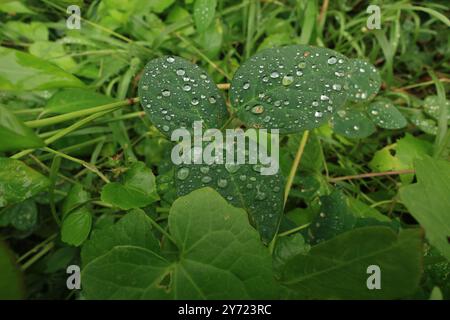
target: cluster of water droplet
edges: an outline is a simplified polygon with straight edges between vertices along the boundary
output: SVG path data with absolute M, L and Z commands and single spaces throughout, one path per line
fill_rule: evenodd
M 347 84 L 346 74 L 351 70 L 346 58 L 329 49 L 293 46 L 279 49 L 266 50 L 254 56 L 237 71 L 232 83 L 231 96 L 233 104 L 238 111 L 238 115 L 247 125 L 259 128 L 278 128 L 282 132 L 292 132 L 315 127 L 326 120 L 345 100 Z
M 141 98 L 141 104 L 147 112 L 154 125 L 163 132 L 168 133 L 175 129 L 184 127 L 191 130 L 193 122 L 203 120 L 207 127 L 219 127 L 226 119 L 228 115 L 224 101 L 214 83 L 199 67 L 181 58 L 169 56 L 153 60 L 148 63 L 145 69 L 139 87 L 139 94 Z

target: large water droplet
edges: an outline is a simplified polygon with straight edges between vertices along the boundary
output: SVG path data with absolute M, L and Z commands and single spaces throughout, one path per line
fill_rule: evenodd
M 279 72 L 275 71 L 273 71 L 270 75 L 271 78 L 278 78 L 280 76 Z
M 170 96 L 171 92 L 168 90 L 166 89 L 162 91 L 162 95 L 165 97 L 166 97 Z
M 295 78 L 291 75 L 285 75 L 282 80 L 282 84 L 285 86 L 287 86 L 293 83 L 294 79 Z
M 180 180 L 185 180 L 189 175 L 189 169 L 184 167 L 182 168 L 180 168 L 177 173 L 177 178 Z
M 332 55 L 329 59 L 328 57 L 327 63 L 331 65 L 336 64 L 337 60 L 337 58 L 333 56 Z
M 171 56 L 170 56 L 168 57 L 167 57 L 166 61 L 170 63 L 172 63 L 176 60 Z
M 181 76 L 185 75 L 185 70 L 181 68 L 179 69 L 177 69 L 176 72 L 177 75 Z
M 245 84 L 244 82 L 243 89 L 246 90 L 250 87 L 250 83 L 246 82 Z
M 203 183 L 207 183 L 211 182 L 212 178 L 208 176 L 204 176 L 201 180 Z
M 199 104 L 199 100 L 197 98 L 193 98 L 191 101 L 191 104 L 194 105 L 198 105 Z
M 217 183 L 217 184 L 220 188 L 224 188 L 228 185 L 228 181 L 225 179 L 220 178 Z
M 185 84 L 183 87 L 183 90 L 186 91 L 190 91 L 191 90 L 191 86 L 189 84 Z
M 257 106 L 254 106 L 251 110 L 252 113 L 256 114 L 260 114 L 264 112 L 264 107 L 260 105 L 255 105 Z

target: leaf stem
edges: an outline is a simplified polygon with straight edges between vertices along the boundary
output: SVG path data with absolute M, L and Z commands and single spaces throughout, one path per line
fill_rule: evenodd
M 309 130 L 305 130 L 304 132 L 301 140 L 290 171 L 286 184 L 284 198 L 284 205 L 286 204 L 290 190 L 292 186 L 294 178 L 304 151 L 309 135 Z
M 153 226 L 160 232 L 168 239 L 174 244 L 177 246 L 177 244 L 174 238 L 164 229 L 156 222 L 149 216 L 147 215 L 152 225 Z

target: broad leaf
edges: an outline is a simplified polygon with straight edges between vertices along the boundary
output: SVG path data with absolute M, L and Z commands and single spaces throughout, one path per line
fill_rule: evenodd
M 62 210 L 63 217 L 64 217 L 71 211 L 85 204 L 90 200 L 90 196 L 88 192 L 84 190 L 83 186 L 80 184 L 74 184 L 72 188 L 69 191 L 63 203 Z
M 1 239 L 0 242 L 0 300 L 10 300 L 23 299 L 25 295 L 25 290 L 23 278 L 21 273 L 15 261 L 13 254 L 7 247 L 5 243 Z
M 130 246 L 146 248 L 157 253 L 160 251 L 158 242 L 151 232 L 152 226 L 148 217 L 143 213 L 139 211 L 134 211 L 127 214 L 119 221 L 106 229 L 100 230 L 94 230 L 89 241 L 84 244 L 82 248 L 81 254 L 83 265 L 86 265 L 97 257 L 104 255 L 117 246 Z
M 281 280 L 282 284 L 294 290 L 298 297 L 307 298 L 330 299 L 391 299 L 404 297 L 413 294 L 420 280 L 421 274 L 422 248 L 422 242 L 419 230 L 406 230 L 397 235 L 388 227 L 378 227 L 359 228 L 342 234 L 330 240 L 312 247 L 307 255 L 299 254 L 288 261 L 285 266 Z M 381 271 L 381 290 L 369 290 L 367 286 L 368 275 L 367 268 L 372 265 L 379 266 Z
M 305 45 L 296 45 L 280 48 L 268 49 L 254 55 L 237 70 L 233 78 L 230 91 L 230 97 L 232 105 L 239 118 L 249 127 L 279 129 L 281 133 L 289 133 L 318 127 L 327 121 L 336 109 L 343 105 L 347 97 L 344 87 L 348 81 L 346 75 L 349 70 L 348 59 L 342 55 L 330 49 L 313 47 Z
M 21 120 L 17 118 L 14 114 L 4 107 L 0 105 L 0 151 L 8 151 L 24 149 L 31 148 L 35 148 L 44 146 L 43 140 L 36 135 L 33 130 L 27 127 Z
M 113 98 L 100 94 L 94 91 L 88 89 L 78 88 L 66 88 L 59 91 L 52 96 L 47 103 L 44 110 L 47 113 L 66 113 L 70 112 L 77 111 L 84 109 L 98 106 L 111 103 L 115 101 Z
M 182 127 L 192 131 L 193 121 L 203 121 L 203 127 L 220 129 L 229 117 L 223 97 L 212 80 L 201 68 L 182 58 L 169 56 L 152 60 L 146 66 L 142 77 L 139 83 L 139 95 L 141 104 L 154 125 L 166 135 L 170 136 L 172 131 Z
M 427 239 L 438 249 L 443 256 L 450 260 L 450 200 L 449 196 L 450 192 L 450 165 L 447 161 L 434 160 L 428 156 L 423 156 L 422 159 L 415 160 L 415 166 L 418 183 L 401 188 L 399 192 L 402 201 L 408 209 L 411 214 L 420 224 L 425 230 Z
M 13 159 L 0 157 L 0 207 L 19 202 L 29 198 L 39 193 L 49 186 L 49 179 L 26 165 L 21 161 Z
M 87 238 L 91 229 L 92 221 L 92 216 L 90 211 L 86 207 L 82 207 L 69 214 L 64 218 L 61 229 L 61 240 L 66 243 L 72 245 L 76 246 L 80 246 Z
M 202 32 L 206 31 L 211 24 L 214 19 L 217 2 L 217 0 L 195 0 L 193 14 L 195 25 L 198 31 Z
M 134 162 L 124 175 L 122 183 L 116 182 L 110 183 L 104 186 L 101 192 L 101 199 L 105 202 L 122 209 L 140 208 L 148 205 L 160 199 L 156 191 L 156 185 L 155 178 L 151 170 L 142 162 Z
M 381 78 L 378 72 L 375 67 L 371 64 L 365 61 L 357 59 L 350 59 L 349 63 L 351 67 L 351 71 L 349 75 L 349 81 L 350 81 L 348 90 L 349 100 L 357 102 L 371 99 L 377 94 L 379 89 L 381 85 Z
M 41 90 L 66 87 L 83 87 L 84 85 L 79 79 L 61 69 L 55 65 L 27 53 L 8 48 L 0 47 L 0 90 L 18 90 L 22 91 Z
M 357 138 L 361 139 L 369 136 L 375 132 L 375 127 L 368 117 L 363 113 L 357 110 L 347 109 L 339 110 L 332 120 L 332 126 L 334 132 L 349 138 Z
M 408 124 L 405 118 L 397 108 L 389 102 L 383 101 L 377 101 L 370 104 L 368 108 L 368 112 L 369 116 L 374 123 L 378 126 L 382 128 L 389 129 L 399 129 L 404 127 Z
M 424 110 L 427 114 L 435 119 L 439 119 L 440 116 L 441 104 L 440 100 L 438 96 L 432 95 L 433 96 L 429 96 L 424 100 L 423 105 Z M 449 100 L 445 100 L 445 105 L 447 109 L 447 116 L 450 121 L 450 102 Z
M 277 288 L 272 278 L 271 259 L 267 249 L 260 243 L 257 232 L 249 225 L 244 211 L 231 206 L 217 193 L 209 188 L 193 191 L 190 195 L 176 199 L 169 214 L 169 230 L 180 251 L 177 261 L 171 262 L 149 247 L 142 244 L 128 228 L 132 227 L 139 221 L 131 221 L 123 226 L 125 233 L 130 235 L 130 239 L 123 239 L 123 245 L 117 245 L 86 265 L 82 273 L 84 295 L 89 299 L 240 299 L 261 299 L 276 298 Z M 103 239 L 115 237 L 111 229 L 104 232 Z

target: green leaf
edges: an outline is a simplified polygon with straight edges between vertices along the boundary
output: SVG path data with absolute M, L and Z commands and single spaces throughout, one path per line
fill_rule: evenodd
M 73 186 L 68 193 L 63 203 L 62 210 L 63 218 L 71 211 L 85 204 L 90 200 L 90 196 L 88 192 L 84 190 L 83 186 L 80 184 L 74 184 Z
M 0 3 L 0 11 L 3 12 L 13 15 L 24 13 L 25 14 L 35 14 L 35 13 L 22 3 L 19 1 L 9 1 L 5 2 Z
M 34 21 L 30 23 L 26 23 L 18 21 L 8 21 L 3 27 L 3 32 L 10 38 L 15 39 L 19 41 L 23 40 L 24 38 L 31 42 L 36 41 L 44 41 L 48 40 L 48 30 L 47 26 L 43 23 Z
M 102 201 L 110 204 L 119 208 L 127 210 L 128 209 L 144 207 L 160 199 L 156 190 L 155 178 L 150 168 L 146 167 L 145 163 L 139 162 L 134 162 L 124 175 L 122 183 L 116 182 L 106 184 L 101 191 L 101 197 Z
M 57 113 L 59 114 L 77 111 L 98 106 L 115 102 L 113 98 L 100 94 L 88 89 L 78 88 L 66 88 L 59 91 L 52 96 L 48 101 L 45 107 L 44 111 L 47 113 Z
M 37 222 L 38 214 L 36 204 L 33 200 L 28 199 L 24 201 L 10 207 L 3 209 L 0 213 L 0 226 L 5 226 L 10 224 L 18 230 L 25 231 L 30 229 L 35 226 Z
M 334 132 L 349 138 L 360 139 L 365 138 L 369 136 L 375 132 L 375 127 L 368 117 L 363 113 L 358 110 L 350 109 L 343 109 L 339 110 L 332 120 L 332 126 Z
M 196 28 L 197 28 L 198 32 L 202 32 L 206 31 L 211 24 L 214 19 L 217 4 L 217 0 L 195 0 L 194 7 L 193 15 Z
M 116 246 L 129 246 L 146 248 L 156 253 L 160 252 L 159 244 L 151 232 L 152 226 L 149 218 L 141 211 L 132 211 L 124 216 L 120 221 L 113 225 L 101 230 L 94 230 L 89 240 L 82 246 L 81 257 L 84 266 L 96 258 L 106 254 Z
M 381 78 L 378 72 L 375 67 L 371 64 L 365 61 L 358 59 L 350 59 L 351 71 L 349 75 L 349 81 L 350 81 L 348 90 L 349 100 L 357 102 L 371 99 L 377 94 L 379 89 L 381 85 Z
M 345 103 L 347 95 L 343 87 L 347 84 L 348 58 L 330 49 L 311 47 L 304 44 L 264 50 L 253 56 L 240 67 L 236 72 L 231 83 L 230 98 L 232 105 L 239 118 L 249 127 L 279 129 L 281 133 L 290 133 L 319 127 L 329 119 L 335 110 Z
M 8 91 L 13 90 L 25 91 L 50 89 L 66 87 L 83 87 L 84 85 L 79 79 L 61 69 L 55 65 L 27 53 L 3 47 L 0 47 L 0 90 L 4 90 Z
M 6 206 L 15 203 L 20 202 L 33 196 L 39 193 L 49 186 L 49 182 L 48 178 L 24 164 L 23 162 L 13 159 L 0 157 L 0 207 Z
M 405 118 L 397 108 L 389 102 L 381 101 L 377 101 L 370 104 L 368 108 L 368 112 L 369 116 L 374 123 L 378 126 L 382 128 L 389 129 L 399 129 L 404 127 L 408 124 Z
M 42 139 L 37 136 L 32 129 L 28 128 L 24 123 L 11 112 L 6 108 L 0 105 L 0 151 L 8 151 L 24 149 L 41 147 L 45 145 Z
M 86 207 L 82 207 L 69 214 L 64 218 L 61 229 L 61 240 L 66 243 L 75 246 L 80 246 L 87 238 L 91 229 L 92 221 L 92 216 L 90 211 Z
M 23 299 L 25 295 L 24 284 L 23 278 L 14 258 L 13 253 L 9 250 L 4 242 L 0 239 L 0 300 L 12 300 Z
M 390 299 L 406 297 L 414 292 L 419 283 L 421 275 L 422 243 L 419 230 L 406 230 L 397 235 L 389 228 L 376 226 L 360 228 L 344 233 L 330 240 L 312 247 L 307 255 L 300 254 L 289 260 L 284 267 L 281 283 L 296 291 L 298 297 L 322 299 Z M 366 271 L 370 265 L 376 265 L 380 267 L 381 273 L 381 290 L 368 290 L 366 283 L 369 276 Z
M 353 228 L 356 221 L 355 216 L 350 212 L 344 195 L 341 191 L 335 190 L 329 195 L 320 197 L 321 205 L 320 213 L 312 220 L 308 234 L 310 238 L 310 242 L 314 244 L 328 240 L 340 234 Z
M 450 192 L 450 165 L 447 161 L 435 160 L 428 156 L 423 156 L 422 159 L 415 160 L 415 166 L 418 183 L 401 188 L 399 192 L 402 201 L 408 209 L 411 214 L 420 224 L 425 230 L 427 239 L 438 249 L 443 256 L 450 260 L 450 245 L 449 241 L 450 237 L 450 200 L 449 196 Z
M 292 235 L 280 237 L 277 240 L 275 248 L 273 254 L 273 262 L 274 270 L 280 272 L 288 260 L 300 254 L 307 254 L 310 249 L 310 245 L 306 243 L 302 235 L 298 233 Z
M 63 43 L 48 41 L 35 41 L 29 48 L 29 53 L 35 56 L 46 60 L 58 66 L 64 70 L 70 72 L 75 70 L 77 66 L 76 62 L 73 59 L 65 50 Z
M 277 232 L 283 209 L 283 197 L 284 183 L 283 178 L 279 172 L 273 175 L 261 175 L 261 165 L 253 165 L 249 164 L 235 165 L 222 164 L 200 165 L 195 163 L 178 165 L 175 172 L 175 183 L 178 195 L 185 195 L 190 193 L 194 190 L 205 187 L 210 187 L 218 192 L 234 206 L 245 209 L 249 215 L 251 221 L 260 233 L 263 241 L 268 242 L 272 239 Z
M 209 188 L 193 191 L 190 195 L 178 199 L 174 202 L 169 215 L 169 230 L 180 251 L 178 261 L 171 262 L 150 248 L 139 245 L 129 245 L 128 239 L 124 245 L 117 245 L 102 255 L 92 260 L 83 270 L 83 294 L 88 299 L 262 299 L 276 298 L 277 289 L 272 276 L 271 260 L 268 250 L 260 243 L 257 232 L 249 225 L 244 211 L 231 206 L 217 193 Z M 134 225 L 138 222 L 133 221 L 124 228 Z M 133 238 L 134 233 L 126 231 Z M 115 235 L 108 233 L 111 238 Z
M 183 127 L 191 131 L 194 121 L 203 121 L 203 127 L 220 129 L 229 117 L 223 97 L 210 77 L 201 69 L 197 66 L 182 58 L 169 56 L 152 60 L 146 66 L 142 77 L 139 83 L 139 95 L 141 104 L 154 125 L 166 135 L 170 136 L 173 130 Z
M 430 96 L 426 97 L 423 103 L 423 107 L 426 114 L 437 120 L 440 116 L 440 111 L 441 107 L 440 102 L 441 104 L 439 97 L 435 95 Z M 450 121 L 450 102 L 449 100 L 445 100 L 445 104 L 448 110 L 447 112 L 447 116 Z
M 437 123 L 434 119 L 430 119 L 425 117 L 423 113 L 420 113 L 413 115 L 410 119 L 413 124 L 414 124 L 424 132 L 431 135 L 436 135 L 438 130 Z

